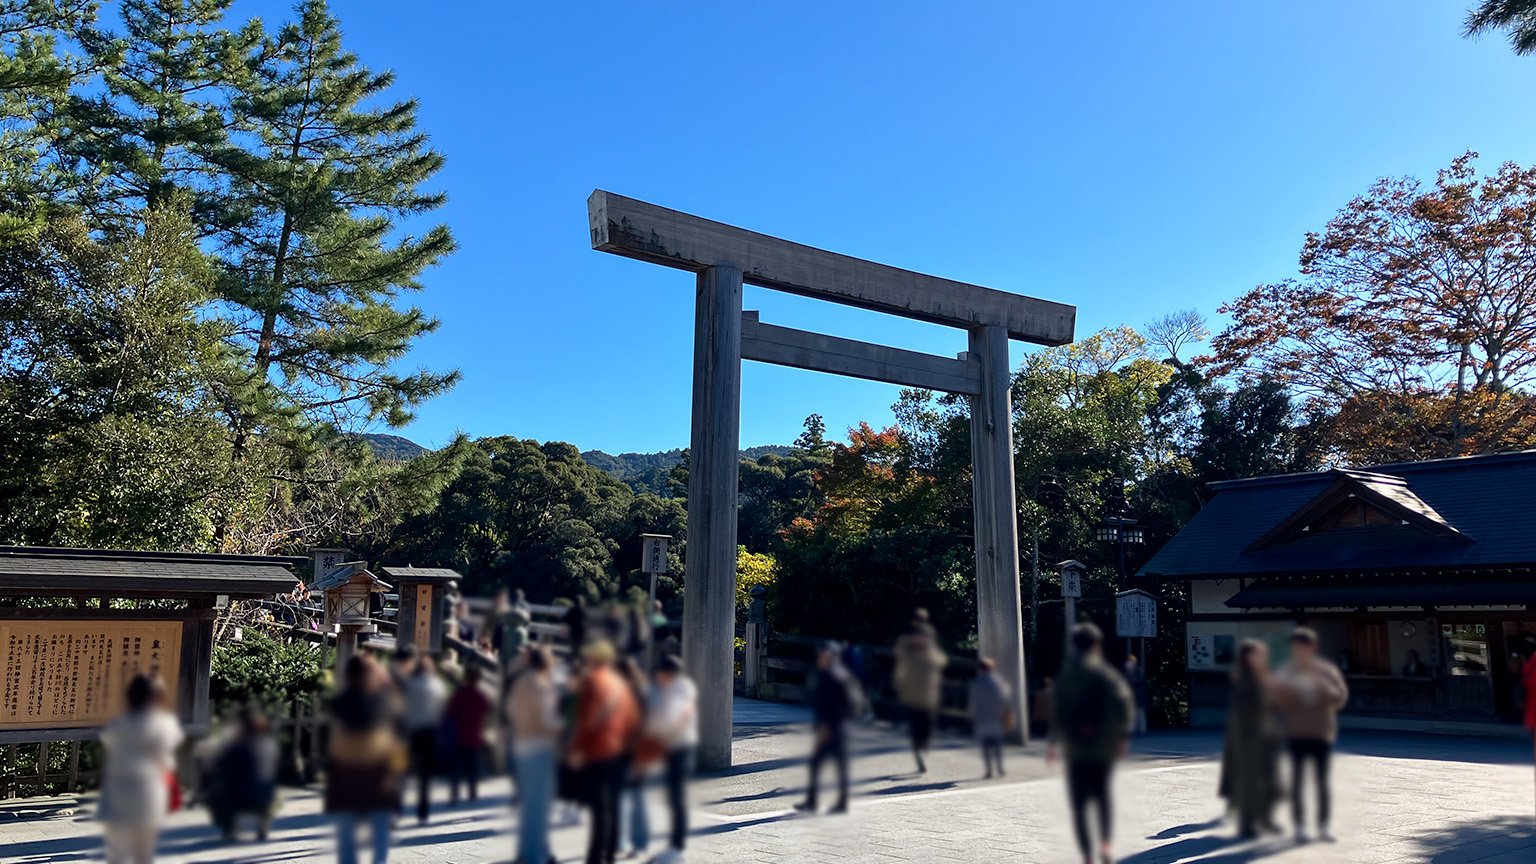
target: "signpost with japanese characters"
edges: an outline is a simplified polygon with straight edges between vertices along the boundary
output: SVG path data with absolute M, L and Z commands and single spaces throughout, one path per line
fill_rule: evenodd
M 642 572 L 649 574 L 649 602 L 654 607 L 657 587 L 657 575 L 668 572 L 668 548 L 671 535 L 649 534 L 642 534 Z

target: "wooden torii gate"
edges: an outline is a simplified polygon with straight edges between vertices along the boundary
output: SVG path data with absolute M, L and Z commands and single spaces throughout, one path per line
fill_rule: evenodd
M 731 755 L 741 360 L 747 359 L 970 396 L 980 652 L 991 657 L 1013 689 L 1015 716 L 1023 720 L 1024 670 L 1010 396 L 1009 338 L 1050 346 L 1072 342 L 1076 307 L 921 274 L 806 246 L 598 190 L 587 199 L 593 249 L 697 273 L 683 646 L 685 664 L 699 686 L 700 765 L 707 768 L 729 767 Z M 968 350 L 954 359 L 765 324 L 742 308 L 743 283 L 964 329 L 969 333 Z

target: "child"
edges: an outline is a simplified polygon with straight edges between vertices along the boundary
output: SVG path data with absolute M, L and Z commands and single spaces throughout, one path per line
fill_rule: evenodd
M 977 676 L 971 685 L 970 700 L 975 734 L 981 746 L 987 780 L 1004 774 L 1002 755 L 1004 734 L 1012 727 L 1013 719 L 1009 703 L 1011 693 L 1008 685 L 997 673 L 992 658 L 980 658 Z

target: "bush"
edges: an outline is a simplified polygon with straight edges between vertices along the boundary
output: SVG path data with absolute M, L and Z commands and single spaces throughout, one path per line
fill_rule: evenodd
M 321 690 L 323 682 L 318 646 L 306 642 L 284 640 L 256 628 L 245 628 L 241 641 L 225 641 L 215 645 L 212 654 L 210 697 L 214 711 L 221 714 L 232 708 L 255 701 L 268 706 L 285 705 L 304 700 Z

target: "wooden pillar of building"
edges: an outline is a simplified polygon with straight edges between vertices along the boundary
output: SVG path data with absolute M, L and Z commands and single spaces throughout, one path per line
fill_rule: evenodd
M 1015 726 L 1012 736 L 1018 744 L 1027 741 L 1027 715 L 1024 711 L 1026 678 L 1023 644 L 1011 406 L 1011 383 L 1008 332 L 1001 326 L 986 326 L 970 329 L 969 354 L 981 363 L 981 393 L 971 399 L 971 432 L 973 471 L 974 525 L 979 645 L 980 655 L 994 659 L 998 672 L 1011 687 Z
M 726 768 L 731 764 L 731 748 L 736 580 L 741 332 L 743 285 L 741 270 L 717 265 L 702 270 L 697 278 L 691 433 L 689 461 L 688 535 L 685 559 L 683 650 L 685 666 L 698 685 L 699 766 L 708 770 Z

